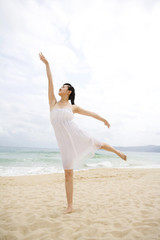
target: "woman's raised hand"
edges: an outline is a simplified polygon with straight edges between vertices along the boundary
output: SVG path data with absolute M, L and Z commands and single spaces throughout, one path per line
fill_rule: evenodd
M 42 53 L 41 51 L 39 54 L 40 60 L 46 64 L 48 64 L 48 61 L 47 60 Z
M 105 121 L 104 119 L 104 124 L 107 125 L 108 128 L 112 127 L 111 126 L 106 119 Z

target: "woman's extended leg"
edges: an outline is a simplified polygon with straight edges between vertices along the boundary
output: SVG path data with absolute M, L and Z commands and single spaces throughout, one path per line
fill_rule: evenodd
M 103 146 L 102 144 L 101 149 L 105 149 L 104 150 L 112 152 L 116 154 L 124 160 L 127 160 L 127 156 L 118 150 L 111 146 L 105 143 L 103 143 Z
M 65 170 L 65 183 L 66 193 L 67 201 L 68 205 L 66 211 L 65 209 L 64 213 L 70 213 L 72 212 L 73 198 L 73 169 L 69 170 Z

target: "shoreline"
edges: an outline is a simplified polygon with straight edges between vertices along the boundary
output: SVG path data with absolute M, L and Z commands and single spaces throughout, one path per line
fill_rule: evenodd
M 118 239 L 131 240 L 140 239 L 147 240 L 152 239 L 156 240 L 160 239 L 160 184 L 160 169 L 152 168 L 143 169 L 127 168 L 97 168 L 99 169 L 79 170 L 74 172 L 73 212 L 70 214 L 63 214 L 66 204 L 66 196 L 64 183 L 64 173 L 56 173 L 39 175 L 17 176 L 5 176 L 0 177 L 0 184 L 1 194 L 0 199 L 1 203 L 0 220 L 0 235 L 2 239 L 13 240 L 28 240 L 33 239 L 37 240 L 56 239 L 76 240 L 83 239 L 94 239 L 98 240 L 107 239 L 117 240 Z
M 148 172 L 152 171 L 159 172 L 160 174 L 160 168 L 134 168 L 128 167 L 130 168 L 120 167 L 121 168 L 117 167 L 113 168 L 112 167 L 110 168 L 98 168 L 78 170 L 74 170 L 74 176 L 77 177 L 81 174 L 85 176 L 86 175 L 87 177 L 87 174 L 94 174 L 95 172 L 96 176 L 98 173 L 106 172 L 108 175 L 106 175 L 106 177 L 108 176 L 109 177 L 109 173 L 115 172 L 118 173 L 118 172 L 122 173 L 123 171 L 126 172 L 131 173 L 135 172 L 139 172 L 140 173 L 144 171 L 144 172 Z M 9 176 L 0 176 L 0 182 L 4 177 L 7 181 L 7 178 L 12 179 L 22 179 L 22 180 L 26 178 L 40 178 L 40 179 L 44 177 L 45 178 L 53 178 L 57 176 L 64 176 L 64 172 L 52 172 L 54 173 L 38 174 L 27 175 Z M 1 185 L 1 181 L 0 183 Z
M 158 166 L 151 167 L 145 166 L 141 167 L 106 167 L 100 168 L 96 167 L 98 168 L 83 169 L 75 170 L 74 168 L 74 172 L 88 171 L 93 170 L 108 169 L 108 170 L 110 169 L 114 170 L 112 169 L 124 169 L 128 170 L 126 169 L 130 170 L 130 169 L 134 171 L 135 170 L 152 169 L 150 170 L 155 169 L 160 169 L 160 166 L 156 167 Z M 10 175 L 4 176 L 0 175 L 0 178 L 15 177 L 23 177 L 38 176 L 48 175 L 59 174 L 64 174 L 64 170 L 63 170 L 60 172 L 44 173 L 35 174 L 27 175 L 14 175 L 8 176 Z

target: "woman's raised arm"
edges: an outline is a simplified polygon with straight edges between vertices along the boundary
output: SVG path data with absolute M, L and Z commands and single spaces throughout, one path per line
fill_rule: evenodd
M 55 104 L 57 102 L 56 98 L 54 94 L 54 88 L 52 76 L 50 68 L 49 63 L 42 53 L 43 52 L 39 53 L 40 60 L 45 63 L 46 67 L 46 71 L 48 79 L 48 96 L 50 108 L 51 111 L 51 109 Z

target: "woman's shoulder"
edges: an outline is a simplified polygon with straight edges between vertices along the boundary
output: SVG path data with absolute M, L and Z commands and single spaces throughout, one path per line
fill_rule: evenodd
M 72 104 L 72 108 L 71 106 L 73 112 L 75 113 L 79 113 L 79 112 L 82 108 L 79 106 L 75 104 L 73 106 Z
M 71 106 L 72 110 L 76 111 L 77 110 L 79 106 L 75 104 L 72 105 L 71 103 Z

